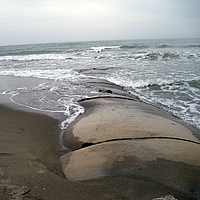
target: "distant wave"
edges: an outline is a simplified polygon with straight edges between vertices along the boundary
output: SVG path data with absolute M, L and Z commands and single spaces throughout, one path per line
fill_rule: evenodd
M 138 48 L 142 49 L 140 48 L 147 48 L 147 46 L 137 45 L 123 45 L 119 47 L 122 49 L 127 49 Z
M 200 45 L 188 45 L 183 47 L 188 48 L 192 48 L 190 47 L 195 48 L 199 48 L 200 46 Z
M 38 50 L 36 51 L 22 51 L 8 52 L 0 53 L 0 56 L 9 56 L 22 55 L 26 55 L 41 54 L 45 54 L 56 53 L 52 51 L 42 50 Z
M 161 45 L 157 47 L 162 48 L 170 48 L 174 46 L 169 45 Z
M 120 46 L 120 49 L 134 49 L 138 48 L 139 49 L 146 48 L 150 48 L 150 46 L 136 45 L 124 45 Z M 164 44 L 160 45 L 155 47 L 160 48 L 171 48 L 176 47 L 176 46 Z M 200 45 L 187 45 L 185 46 L 180 46 L 178 47 L 189 48 L 199 48 L 200 46 Z
M 137 88 L 138 87 L 143 88 L 149 88 L 151 90 L 162 90 L 162 87 L 169 86 L 183 87 L 181 86 L 191 87 L 195 88 L 200 89 L 200 79 L 194 80 L 189 80 L 171 81 L 167 80 L 169 81 L 162 79 L 164 80 L 160 80 L 160 82 L 156 83 L 143 82 L 143 85 L 138 84 Z
M 27 54 L 21 55 L 21 54 L 19 55 L 15 54 L 17 55 L 12 55 L 0 56 L 0 61 L 15 61 L 13 62 L 18 61 L 33 61 L 50 60 L 73 60 L 73 57 L 67 56 L 69 55 L 61 54 L 47 53 L 41 54 L 42 53 L 38 54 Z
M 193 80 L 188 82 L 190 86 L 196 88 L 200 89 L 200 80 Z
M 154 53 L 149 53 L 145 56 L 145 60 L 146 59 L 154 60 L 159 58 L 166 59 L 178 58 L 182 55 L 175 53 L 171 52 L 161 53 L 156 53 L 152 52 Z
M 91 50 L 97 52 L 101 52 L 107 49 L 118 49 L 121 47 L 119 46 L 100 46 L 98 47 L 91 47 Z

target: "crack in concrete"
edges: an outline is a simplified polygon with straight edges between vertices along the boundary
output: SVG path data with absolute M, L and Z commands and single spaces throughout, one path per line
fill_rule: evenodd
M 174 140 L 178 140 L 188 142 L 194 143 L 200 145 L 200 142 L 194 141 L 188 139 L 168 137 L 145 137 L 137 138 L 133 138 L 129 137 L 131 138 L 119 138 L 113 139 L 102 141 L 95 143 L 89 143 L 90 144 L 88 145 L 84 145 L 84 144 L 88 144 L 88 143 L 84 143 L 81 148 L 75 149 L 77 150 L 90 146 L 96 145 L 104 143 L 106 143 L 114 141 L 118 141 L 131 140 L 140 140 L 155 139 L 165 139 Z
M 102 113 L 100 113 L 101 119 L 101 120 L 97 128 L 96 129 L 97 132 L 102 123 L 103 119 Z
M 134 101 L 140 101 L 137 97 L 129 98 L 131 97 L 127 97 L 123 96 L 125 97 L 117 96 L 98 96 L 94 97 L 84 98 L 77 101 L 77 102 L 81 102 L 89 100 L 97 99 L 104 98 L 113 98 L 122 99 Z

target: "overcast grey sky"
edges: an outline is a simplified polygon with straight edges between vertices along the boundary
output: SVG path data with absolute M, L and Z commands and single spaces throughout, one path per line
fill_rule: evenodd
M 200 37 L 200 0 L 0 0 L 0 45 L 21 44 L 59 42 L 81 41 L 102 40 L 135 39 L 179 38 L 196 37 Z

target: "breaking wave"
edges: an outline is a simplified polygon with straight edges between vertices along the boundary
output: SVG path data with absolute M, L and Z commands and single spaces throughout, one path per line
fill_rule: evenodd
M 92 97 L 99 94 L 97 88 L 86 86 L 80 83 L 80 79 L 87 78 L 96 78 L 105 79 L 115 83 L 121 86 L 144 101 L 151 103 L 162 108 L 189 123 L 200 128 L 200 64 L 199 39 L 173 39 L 171 40 L 138 40 L 116 41 L 105 41 L 70 43 L 42 44 L 10 46 L 0 47 L 0 76 L 5 77 L 4 82 L 0 84 L 1 91 L 14 95 L 13 101 L 38 109 L 63 112 L 67 119 L 62 123 L 62 127 L 65 127 L 80 113 L 84 111 L 78 106 L 77 101 L 82 98 Z M 36 86 L 30 85 L 34 82 L 26 82 L 15 83 L 17 77 L 22 80 L 25 77 L 36 78 Z M 43 79 L 38 82 L 44 82 L 41 84 L 37 83 L 38 79 Z M 10 75 L 13 79 L 9 79 Z M 29 86 L 22 86 L 27 84 Z

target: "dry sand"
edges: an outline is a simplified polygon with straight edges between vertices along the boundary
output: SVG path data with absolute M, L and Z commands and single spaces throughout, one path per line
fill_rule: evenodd
M 61 167 L 59 159 L 61 155 L 61 147 L 59 143 L 59 136 L 60 130 L 58 126 L 58 121 L 46 115 L 30 110 L 20 106 L 14 105 L 10 102 L 8 96 L 2 94 L 0 97 L 0 200 L 17 199 L 44 199 L 48 200 L 81 199 L 121 199 L 150 200 L 154 198 L 169 194 L 173 195 L 176 199 L 194 199 L 182 193 L 160 184 L 147 180 L 124 176 L 116 177 L 108 177 L 95 180 L 77 182 L 73 182 L 66 179 L 62 173 Z

